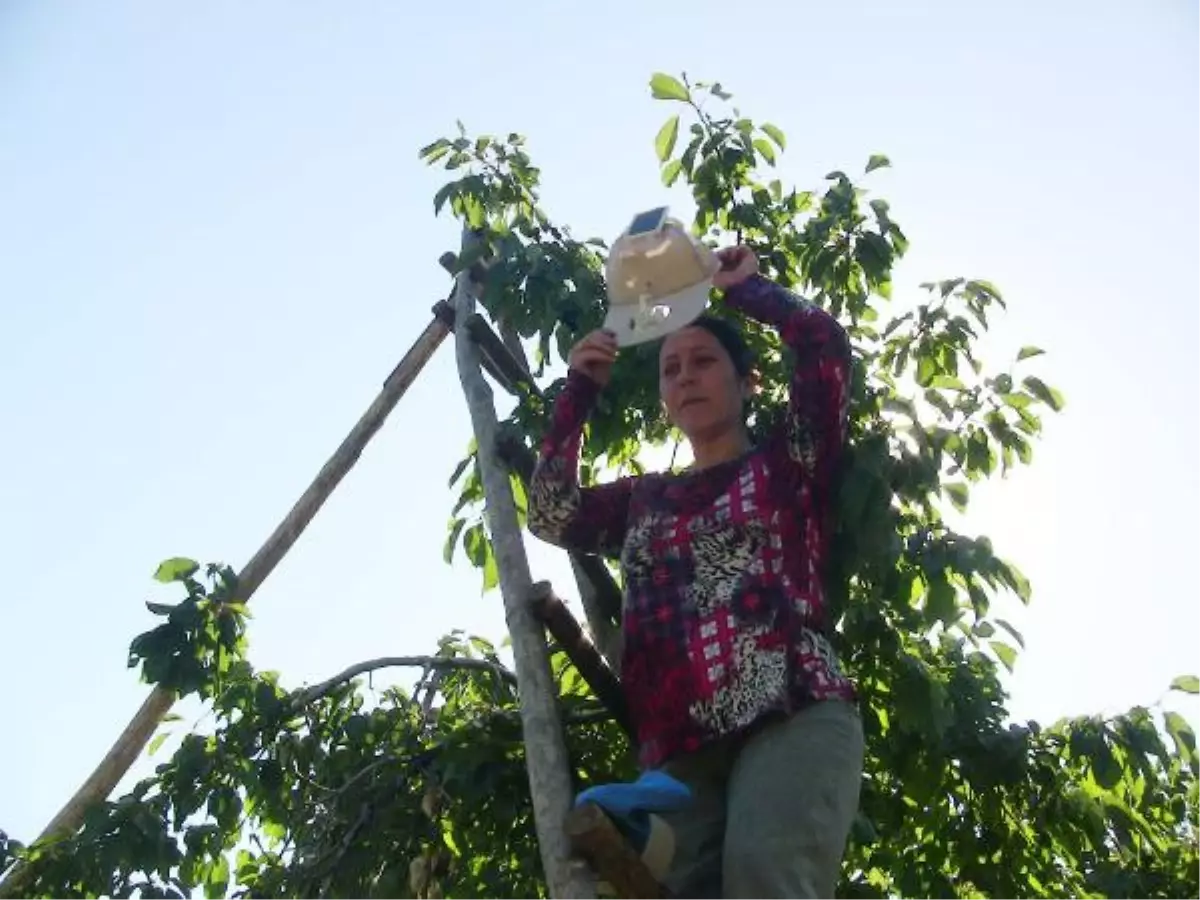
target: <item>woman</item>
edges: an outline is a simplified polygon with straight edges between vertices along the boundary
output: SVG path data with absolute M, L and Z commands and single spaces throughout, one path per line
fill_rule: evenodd
M 633 717 L 641 766 L 662 769 L 690 787 L 694 802 L 670 818 L 679 844 L 667 887 L 681 897 L 832 897 L 849 829 L 857 810 L 864 745 L 852 685 L 841 672 L 829 642 L 821 584 L 832 479 L 845 440 L 850 363 L 849 338 L 833 318 L 759 275 L 757 258 L 747 246 L 718 252 L 723 268 L 713 277 L 726 305 L 775 328 L 796 356 L 786 421 L 770 439 L 753 447 L 742 414 L 755 377 L 746 347 L 735 328 L 708 316 L 665 337 L 660 350 L 660 394 L 667 414 L 692 445 L 694 464 L 684 473 L 649 474 L 582 489 L 578 482 L 578 457 L 584 423 L 611 372 L 618 348 L 611 334 L 589 333 L 571 350 L 566 387 L 557 400 L 531 486 L 528 517 L 531 533 L 560 547 L 619 557 L 624 581 L 622 681 Z

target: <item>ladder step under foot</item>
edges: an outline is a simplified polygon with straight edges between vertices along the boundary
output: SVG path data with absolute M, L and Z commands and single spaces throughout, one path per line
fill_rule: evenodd
M 637 852 L 629 844 L 604 811 L 594 804 L 585 804 L 569 812 L 566 823 L 566 832 L 574 851 L 589 864 L 599 880 L 605 882 L 618 898 L 666 898 L 671 896 L 654 877 Z

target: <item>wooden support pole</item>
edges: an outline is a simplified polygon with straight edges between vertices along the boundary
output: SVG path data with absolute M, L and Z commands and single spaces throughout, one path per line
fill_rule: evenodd
M 365 448 L 449 333 L 449 323 L 439 314 L 436 305 L 434 318 L 417 339 L 384 383 L 380 392 L 292 508 L 238 575 L 237 599 L 247 602 L 280 562 L 359 458 Z M 173 692 L 156 686 L 94 770 L 38 836 L 38 842 L 60 834 L 74 833 L 79 827 L 88 808 L 106 799 L 140 754 L 175 700 Z M 0 884 L 0 897 L 15 897 L 24 882 L 24 868 L 16 865 Z
M 549 583 L 542 581 L 533 586 L 534 607 L 545 627 L 562 648 L 601 703 L 613 713 L 615 719 L 628 735 L 634 736 L 626 701 L 619 682 L 563 602 L 553 591 Z
M 550 897 L 594 898 L 594 886 L 587 870 L 573 859 L 564 824 L 573 796 L 568 757 L 543 628 L 532 605 L 532 580 L 508 473 L 496 453 L 497 420 L 491 388 L 482 374 L 480 349 L 467 328 L 458 328 L 455 335 L 456 355 L 460 379 L 471 418 L 478 449 L 477 457 L 484 495 L 484 516 L 497 564 L 499 586 L 512 643 L 514 665 L 519 685 L 520 711 L 535 827 Z M 457 275 L 454 306 L 456 322 L 468 322 L 476 304 L 467 272 Z M 464 252 L 468 249 L 472 235 L 464 231 Z
M 575 852 L 588 862 L 599 878 L 610 885 L 619 898 L 664 898 L 670 895 L 657 881 L 639 856 L 605 813 L 598 806 L 589 803 L 572 810 L 568 817 L 566 829 Z

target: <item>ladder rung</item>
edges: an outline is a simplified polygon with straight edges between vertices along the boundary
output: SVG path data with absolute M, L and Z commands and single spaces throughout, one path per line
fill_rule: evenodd
M 598 806 L 588 803 L 569 811 L 566 823 L 566 832 L 574 851 L 588 863 L 596 875 L 613 889 L 619 898 L 662 898 L 670 896 L 664 887 L 656 880 L 639 855 L 630 845 L 605 813 Z
M 552 636 L 563 649 L 599 701 L 612 713 L 615 720 L 628 735 L 633 735 L 628 709 L 620 683 L 561 599 L 557 597 L 549 583 L 543 581 L 534 585 L 533 607 L 536 613 Z
M 481 345 L 480 361 L 483 368 L 493 380 L 506 391 L 515 396 L 519 396 L 514 384 L 505 372 L 493 358 L 491 353 Z M 441 300 L 434 304 L 432 311 L 435 317 L 451 331 L 455 331 L 455 311 L 447 300 Z M 468 326 L 468 335 L 475 339 L 470 326 Z
M 479 313 L 474 313 L 467 320 L 468 333 L 481 349 L 483 355 L 489 357 L 503 377 L 502 386 L 514 396 L 520 396 L 519 386 L 523 385 L 526 389 L 541 397 L 542 392 L 524 365 L 518 361 L 485 319 Z

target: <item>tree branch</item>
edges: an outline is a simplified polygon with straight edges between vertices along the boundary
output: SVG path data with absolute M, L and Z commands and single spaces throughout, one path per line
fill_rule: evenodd
M 502 665 L 485 660 L 462 657 L 427 656 L 407 656 L 385 657 L 364 661 L 351 666 L 329 679 L 296 694 L 294 702 L 297 706 L 309 704 L 327 695 L 340 685 L 362 674 L 384 668 L 401 666 L 420 667 L 437 670 L 454 669 L 466 669 L 491 673 L 516 688 L 517 677 Z

